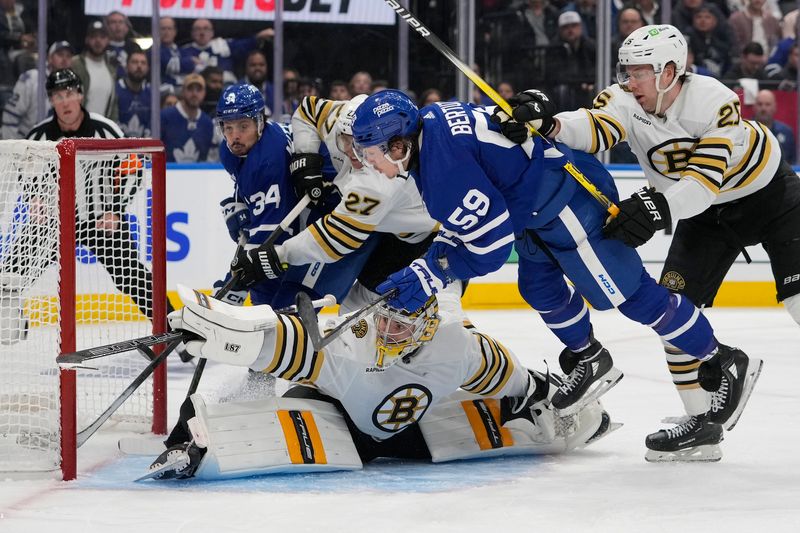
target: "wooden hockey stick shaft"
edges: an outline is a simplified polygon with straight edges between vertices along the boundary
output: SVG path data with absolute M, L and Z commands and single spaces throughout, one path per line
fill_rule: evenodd
M 511 105 L 501 96 L 479 75 L 459 58 L 451 48 L 442 41 L 416 17 L 396 0 L 384 0 L 397 14 L 402 19 L 421 36 L 425 39 L 497 104 L 509 117 L 513 117 Z M 612 217 L 616 217 L 619 212 L 619 208 L 569 160 L 563 168 L 600 203 L 604 206 Z M 529 124 L 527 124 L 531 132 L 550 142 Z
M 295 206 L 284 218 L 266 240 L 264 244 L 269 245 L 273 245 L 278 238 L 282 235 L 297 218 L 312 200 L 306 193 Z M 201 358 L 197 363 L 186 396 L 187 399 L 196 392 L 207 362 L 206 358 Z M 233 277 L 214 297 L 219 299 L 225 295 L 233 284 Z

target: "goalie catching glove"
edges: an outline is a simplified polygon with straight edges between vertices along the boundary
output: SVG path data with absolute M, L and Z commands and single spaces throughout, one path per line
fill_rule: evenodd
M 255 248 L 247 251 L 240 247 L 231 264 L 231 275 L 239 277 L 236 284 L 237 289 L 243 287 L 248 288 L 267 279 L 277 279 L 285 272 L 286 268 L 281 262 L 275 246 L 267 242 Z
M 324 160 L 320 154 L 314 153 L 300 153 L 292 155 L 289 168 L 290 170 L 292 183 L 298 198 L 302 198 L 306 193 L 314 204 L 324 200 L 331 193 L 334 188 L 333 184 L 323 180 L 322 171 Z
M 640 189 L 628 199 L 618 202 L 619 214 L 606 222 L 603 232 L 606 237 L 617 239 L 634 248 L 640 246 L 652 238 L 655 232 L 667 228 L 671 223 L 669 204 L 663 194 L 656 192 L 653 187 Z
M 499 124 L 503 135 L 514 143 L 521 144 L 527 140 L 529 135 L 529 125 L 545 137 L 551 134 L 555 128 L 556 122 L 554 116 L 557 111 L 555 104 L 545 93 L 531 88 L 514 96 L 507 101 L 512 109 L 512 118 L 497 105 L 491 117 L 492 122 Z

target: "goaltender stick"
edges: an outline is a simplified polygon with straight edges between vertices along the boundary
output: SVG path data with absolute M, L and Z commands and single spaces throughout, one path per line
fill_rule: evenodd
M 561 379 L 524 368 L 508 349 L 491 337 L 464 326 L 459 311 L 451 315 L 446 308 L 459 308 L 447 292 L 431 298 L 415 312 L 399 311 L 381 303 L 372 317 L 363 318 L 315 353 L 306 327 L 295 315 L 276 314 L 270 306 L 236 307 L 179 286 L 184 308 L 170 315 L 171 327 L 196 335 L 196 340 L 187 341 L 187 349 L 196 356 L 258 370 L 298 383 L 284 397 L 207 406 L 197 393 L 184 403 L 178 425 L 165 443 L 170 447 L 153 462 L 145 478 L 173 479 L 193 477 L 211 479 L 242 477 L 268 473 L 351 470 L 378 457 L 431 459 L 435 462 L 490 456 L 564 452 L 587 444 L 617 428 L 597 400 L 572 416 L 557 419 L 549 402 Z

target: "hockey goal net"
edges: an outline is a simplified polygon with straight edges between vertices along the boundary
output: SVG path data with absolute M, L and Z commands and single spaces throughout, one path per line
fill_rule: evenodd
M 134 352 L 91 361 L 97 370 L 60 370 L 55 362 L 57 354 L 163 332 L 166 324 L 165 257 L 165 163 L 163 146 L 159 141 L 139 139 L 66 139 L 59 142 L 0 141 L 0 472 L 62 471 L 65 480 L 76 476 L 76 433 L 93 422 L 149 363 L 141 354 Z M 165 364 L 152 375 L 109 421 L 127 429 L 166 432 Z

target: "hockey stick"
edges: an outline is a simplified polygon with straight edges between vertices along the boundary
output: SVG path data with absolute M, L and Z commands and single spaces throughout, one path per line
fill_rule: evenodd
M 452 49 L 443 42 L 417 18 L 412 14 L 396 0 L 384 0 L 386 4 L 394 10 L 400 18 L 404 20 L 420 35 L 424 38 L 497 104 L 509 117 L 513 116 L 511 106 L 484 80 L 478 74 L 462 61 L 458 57 Z M 600 203 L 604 206 L 612 217 L 616 217 L 619 212 L 619 208 L 569 160 L 563 168 Z M 546 138 L 537 131 L 528 123 L 528 127 L 533 134 L 538 135 L 548 142 Z
M 270 235 L 267 239 L 264 244 L 269 245 L 273 245 L 278 238 L 282 235 L 308 205 L 312 201 L 309 195 L 305 194 L 294 207 L 281 221 L 278 226 Z M 201 358 L 198 362 L 192 377 L 186 396 L 187 399 L 196 392 L 207 362 L 206 358 Z M 233 285 L 232 280 L 223 287 L 214 297 L 219 299 L 227 293 L 226 288 Z
M 393 289 L 379 297 L 353 313 L 346 319 L 334 328 L 326 333 L 324 337 L 320 335 L 318 320 L 309 296 L 304 293 L 298 293 L 296 297 L 296 302 L 297 312 L 300 319 L 309 335 L 311 341 L 315 351 L 319 351 L 339 336 L 356 321 L 360 319 L 371 312 L 374 307 L 395 296 L 397 290 Z

